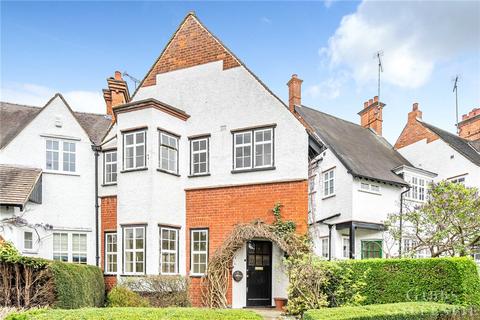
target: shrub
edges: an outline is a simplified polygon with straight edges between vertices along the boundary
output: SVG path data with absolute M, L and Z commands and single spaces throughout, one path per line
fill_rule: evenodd
M 181 276 L 152 275 L 139 278 L 128 278 L 121 284 L 138 293 L 149 300 L 150 305 L 157 307 L 187 307 L 191 305 L 188 292 L 189 281 L 187 277 Z
M 471 258 L 433 258 L 429 259 L 386 259 L 352 260 L 337 263 L 343 268 L 352 269 L 354 276 L 362 279 L 366 271 L 366 284 L 359 293 L 366 298 L 363 304 L 377 304 L 418 301 L 427 301 L 470 306 L 480 306 L 480 280 L 476 265 Z
M 147 299 L 143 298 L 137 293 L 132 291 L 126 287 L 116 286 L 108 293 L 107 298 L 107 307 L 148 307 L 149 303 Z
M 55 261 L 50 263 L 49 268 L 52 273 L 55 287 L 56 300 L 55 307 L 67 309 L 87 307 L 100 306 L 104 306 L 104 296 L 105 290 L 103 274 L 100 268 L 93 266 L 68 263 Z
M 408 303 L 400 303 L 377 305 L 330 308 L 326 308 L 318 310 L 310 310 L 304 313 L 304 320 L 322 320 L 326 319 L 347 320 L 367 320 L 371 319 L 380 320 L 432 320 L 447 319 L 451 320 L 456 319 L 479 319 L 473 314 L 473 310 L 469 310 L 462 306 L 425 302 L 412 302 Z
M 33 307 L 50 305 L 54 302 L 53 283 L 52 276 L 48 268 L 48 261 L 43 259 L 33 258 L 21 256 L 15 247 L 9 242 L 2 242 L 0 245 L 0 305 L 8 307 L 13 307 L 20 308 L 25 307 L 29 308 Z
M 286 308 L 289 314 L 300 314 L 309 309 L 315 309 L 325 307 L 333 307 L 345 305 L 356 305 L 361 303 L 365 299 L 359 292 L 365 285 L 364 281 L 365 276 L 358 276 L 354 277 L 353 272 L 349 267 L 341 267 L 337 263 L 325 261 L 318 257 L 311 254 L 303 254 L 289 257 L 286 263 L 290 281 L 288 289 L 288 303 Z
M 23 313 L 16 313 L 8 316 L 6 320 L 105 320 L 136 320 L 140 319 L 145 320 L 156 320 L 161 319 L 166 320 L 170 319 L 181 320 L 259 320 L 263 318 L 252 311 L 244 310 L 218 309 L 184 308 L 90 308 L 83 308 L 85 309 L 70 310 L 48 309 L 28 311 Z

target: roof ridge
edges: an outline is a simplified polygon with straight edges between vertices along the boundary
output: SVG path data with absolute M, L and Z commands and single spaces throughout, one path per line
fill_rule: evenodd
M 1 104 L 7 104 L 16 105 L 16 106 L 32 108 L 40 109 L 43 107 L 37 106 L 29 105 L 17 103 L 6 101 L 0 101 Z
M 417 118 L 416 120 L 422 123 L 432 127 L 448 134 L 454 137 L 462 140 L 469 144 L 470 140 L 463 138 L 451 132 L 434 125 L 433 125 L 430 123 L 426 122 L 421 119 L 419 119 Z
M 86 114 L 95 115 L 104 116 L 108 116 L 108 114 L 89 112 L 79 111 L 75 111 L 73 110 L 74 113 L 79 114 Z

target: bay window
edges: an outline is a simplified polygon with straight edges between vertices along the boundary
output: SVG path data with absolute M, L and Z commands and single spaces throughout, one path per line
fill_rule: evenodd
M 176 174 L 178 174 L 178 136 L 174 136 L 174 135 L 163 131 L 159 131 L 159 169 Z
M 160 274 L 178 274 L 178 229 L 164 227 L 160 227 Z
M 140 131 L 135 131 L 131 132 L 123 133 L 123 168 L 126 170 L 138 169 L 146 167 L 146 133 L 145 129 Z

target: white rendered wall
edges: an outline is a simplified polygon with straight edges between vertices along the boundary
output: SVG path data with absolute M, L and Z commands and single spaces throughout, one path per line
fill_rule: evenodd
M 468 186 L 472 186 L 480 188 L 480 167 L 476 165 L 452 148 L 442 140 L 438 139 L 428 144 L 425 139 L 397 150 L 415 166 L 425 170 L 431 171 L 436 173 L 439 175 L 433 180 L 439 181 L 466 174 L 465 184 Z
M 94 176 L 94 158 L 90 139 L 60 98 L 58 96 L 0 152 L 0 163 L 7 164 L 21 165 L 43 169 L 42 180 L 42 204 L 27 203 L 26 211 L 22 216 L 31 224 L 41 223 L 53 225 L 54 230 L 68 232 L 74 231 L 87 233 L 87 260 L 89 264 L 95 264 L 95 238 Z M 46 173 L 46 138 L 42 135 L 66 136 L 77 139 L 76 144 L 76 172 L 72 174 Z M 41 238 L 39 243 L 31 255 L 52 259 L 53 255 L 52 231 L 44 232 L 39 229 Z M 15 244 L 21 251 L 23 247 L 23 230 L 18 227 L 13 236 Z M 60 128 L 55 126 L 55 118 L 60 118 L 63 124 Z M 3 212 L 2 218 L 6 216 Z

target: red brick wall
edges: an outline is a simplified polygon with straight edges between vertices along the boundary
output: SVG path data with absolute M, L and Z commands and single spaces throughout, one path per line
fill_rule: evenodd
M 282 216 L 285 220 L 292 220 L 296 222 L 298 232 L 303 234 L 307 232 L 308 206 L 308 188 L 306 179 L 302 181 L 262 184 L 218 188 L 190 190 L 186 190 L 187 274 L 190 270 L 190 228 L 209 228 L 209 257 L 219 247 L 237 224 L 260 220 L 271 224 L 274 220 L 272 209 L 277 202 L 283 205 L 281 210 Z M 197 306 L 201 304 L 200 287 L 200 278 L 192 278 L 190 293 L 193 304 Z M 232 300 L 231 284 L 230 282 L 227 298 L 230 304 Z
M 467 114 L 462 115 L 462 120 L 459 124 L 459 136 L 465 139 L 471 140 L 475 140 L 480 139 L 480 108 L 475 108 Z
M 117 228 L 117 196 L 109 196 L 107 197 L 102 197 L 101 200 L 101 256 L 100 258 L 102 271 L 104 268 L 105 246 L 105 231 L 115 231 Z M 105 283 L 107 291 L 111 289 L 116 283 L 116 276 L 104 276 Z
M 156 75 L 162 73 L 212 62 L 222 60 L 224 69 L 240 66 L 239 62 L 204 28 L 194 15 L 189 14 L 167 46 L 162 54 L 153 67 L 149 72 L 143 82 L 142 87 L 150 86 L 156 84 Z
M 435 134 L 423 126 L 421 122 L 416 120 L 422 118 L 422 113 L 419 109 L 417 103 L 414 103 L 412 111 L 408 115 L 408 119 L 407 123 L 396 142 L 394 148 L 399 149 L 407 146 L 423 139 L 427 139 L 427 144 L 440 138 Z

